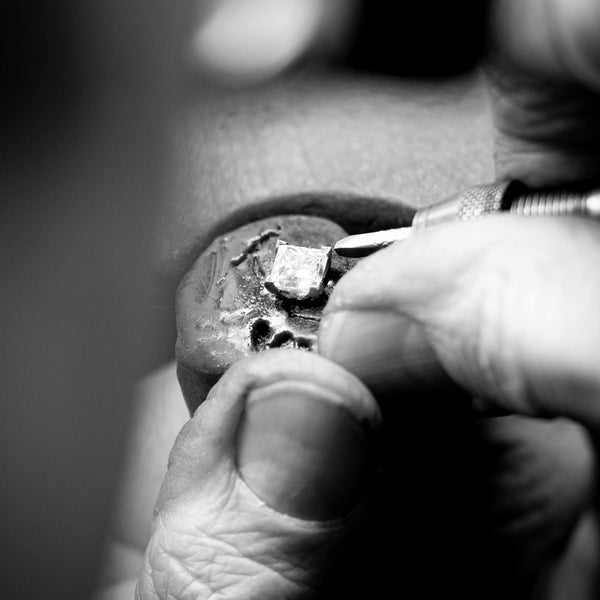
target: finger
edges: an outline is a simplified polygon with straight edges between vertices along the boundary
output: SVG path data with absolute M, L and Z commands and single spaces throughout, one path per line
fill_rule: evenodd
M 231 598 L 296 598 L 324 584 L 323 564 L 327 564 L 335 548 L 357 522 L 372 473 L 372 436 L 380 421 L 379 409 L 364 386 L 341 368 L 311 353 L 273 350 L 239 362 L 226 373 L 181 432 L 171 454 L 168 472 L 156 507 L 156 522 L 138 589 L 140 598 L 180 597 L 182 590 L 194 590 L 197 595 L 220 592 Z
M 381 384 L 400 391 L 407 384 L 406 369 L 396 367 L 409 363 L 422 382 L 434 380 L 441 372 L 492 408 L 533 416 L 564 415 L 596 427 L 600 427 L 600 384 L 597 367 L 600 356 L 600 328 L 596 314 L 600 293 L 596 271 L 600 253 L 600 230 L 597 224 L 576 219 L 522 218 L 504 215 L 424 232 L 365 259 L 339 282 L 323 317 L 318 345 L 322 354 L 346 367 L 374 389 Z M 403 335 L 407 327 L 411 327 L 413 340 Z
M 552 584 L 552 575 L 565 559 L 571 538 L 583 512 L 590 505 L 595 469 L 592 446 L 584 428 L 564 419 L 543 420 L 514 416 L 499 417 L 477 421 L 481 443 L 478 454 L 480 479 L 486 482 L 480 508 L 484 514 L 480 550 L 483 581 L 494 581 L 492 597 L 546 597 L 542 590 Z

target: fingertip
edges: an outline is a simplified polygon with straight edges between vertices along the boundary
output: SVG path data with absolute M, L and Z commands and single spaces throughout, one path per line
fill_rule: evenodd
M 305 520 L 328 520 L 342 517 L 359 504 L 368 487 L 374 471 L 378 432 L 381 424 L 381 413 L 375 400 L 364 384 L 337 364 L 310 352 L 275 349 L 239 361 L 227 371 L 181 433 L 173 453 L 172 472 L 188 486 L 207 485 L 223 490 L 239 476 L 261 502 L 278 512 Z
M 238 433 L 237 448 L 237 466 L 242 479 L 267 505 L 281 513 L 308 520 L 329 520 L 342 517 L 353 509 L 365 493 L 373 472 L 375 463 L 372 422 L 367 418 L 358 421 L 355 414 L 344 407 L 343 399 L 337 398 L 328 391 L 306 382 L 282 382 L 253 390 L 248 397 Z
M 363 383 L 339 366 L 315 354 L 299 351 L 274 350 L 245 363 L 255 378 L 247 393 L 237 433 L 235 461 L 241 478 L 259 498 L 276 511 L 302 519 L 324 521 L 342 517 L 359 504 L 374 474 L 378 433 L 381 422 L 381 414 L 375 400 Z

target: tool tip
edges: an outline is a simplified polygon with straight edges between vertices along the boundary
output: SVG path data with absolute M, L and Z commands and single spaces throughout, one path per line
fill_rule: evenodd
M 352 258 L 358 258 L 366 256 L 395 242 L 405 239 L 411 234 L 411 227 L 401 227 L 403 228 L 392 229 L 348 236 L 335 243 L 333 247 L 335 252 L 340 256 Z

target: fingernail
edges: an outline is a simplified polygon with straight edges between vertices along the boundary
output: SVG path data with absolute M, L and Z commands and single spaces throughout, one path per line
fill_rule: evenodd
M 319 335 L 319 351 L 321 355 L 339 364 L 361 379 L 375 395 L 387 393 L 394 390 L 418 389 L 424 386 L 428 387 L 448 386 L 449 379 L 442 367 L 420 324 L 392 312 L 368 310 L 332 312 L 322 319 Z
M 364 493 L 371 473 L 372 457 L 371 428 L 367 422 L 360 423 L 332 393 L 305 382 L 282 382 L 252 391 L 248 397 L 238 436 L 238 469 L 245 482 L 266 504 L 282 513 L 309 520 L 328 520 L 340 517 L 347 513 L 357 504 Z

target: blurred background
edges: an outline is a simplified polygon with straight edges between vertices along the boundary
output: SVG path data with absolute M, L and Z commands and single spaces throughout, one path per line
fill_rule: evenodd
M 423 77 L 454 76 L 472 70 L 481 57 L 485 36 L 484 22 L 486 2 L 467 1 L 456 5 L 439 2 L 372 3 L 355 0 L 215 0 L 203 3 L 197 26 L 192 33 L 189 57 L 194 67 L 217 81 L 241 84 L 261 81 L 276 76 L 292 66 L 312 61 L 340 65 L 344 67 L 400 76 Z

